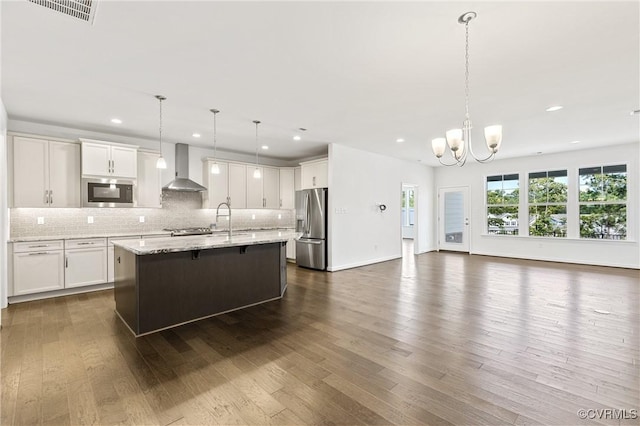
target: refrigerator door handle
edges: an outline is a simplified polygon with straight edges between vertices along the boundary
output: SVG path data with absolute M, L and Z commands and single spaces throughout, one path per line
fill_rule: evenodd
M 325 240 L 313 240 L 301 238 L 297 240 L 301 243 L 317 245 L 321 245 L 324 241 Z
M 310 223 L 311 217 L 310 207 L 311 209 L 310 202 L 310 196 L 308 192 L 306 193 L 305 202 L 306 217 L 305 220 L 305 233 L 309 235 L 310 229 Z

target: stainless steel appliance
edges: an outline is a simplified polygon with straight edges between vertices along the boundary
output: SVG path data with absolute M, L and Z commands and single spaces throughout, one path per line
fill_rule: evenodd
M 169 231 L 172 237 L 181 236 L 204 235 L 213 233 L 213 229 L 205 227 L 199 228 L 194 227 L 192 228 L 184 228 L 168 229 L 164 229 L 164 231 Z
M 83 207 L 133 207 L 134 203 L 133 192 L 134 185 L 133 181 L 116 179 L 82 179 Z
M 326 270 L 327 264 L 327 188 L 319 188 L 296 191 L 296 231 L 302 233 L 301 237 L 296 240 L 296 261 L 299 266 L 320 270 Z
M 175 148 L 175 179 L 163 187 L 163 190 L 167 190 L 189 192 L 199 192 L 206 191 L 206 188 L 199 184 L 189 179 L 189 145 L 182 143 L 176 143 Z

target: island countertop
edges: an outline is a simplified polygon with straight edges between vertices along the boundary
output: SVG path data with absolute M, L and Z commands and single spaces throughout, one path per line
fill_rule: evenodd
M 260 231 L 238 231 L 232 234 L 231 240 L 226 233 L 221 233 L 202 235 L 159 238 L 136 240 L 127 240 L 115 241 L 114 244 L 137 255 L 148 255 L 164 253 L 180 252 L 194 250 L 201 250 L 228 247 L 253 245 L 287 241 L 298 237 L 302 234 L 291 229 L 286 229 L 282 230 Z

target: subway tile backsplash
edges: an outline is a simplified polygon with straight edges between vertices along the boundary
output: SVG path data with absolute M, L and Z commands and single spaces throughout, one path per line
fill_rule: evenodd
M 162 209 L 141 208 L 10 208 L 10 238 L 63 236 L 74 235 L 142 234 L 158 232 L 168 228 L 207 227 L 216 222 L 216 209 L 202 209 L 202 193 L 163 191 Z M 241 209 L 233 209 L 232 214 L 233 229 L 286 228 L 295 227 L 295 210 Z M 216 229 L 226 230 L 229 226 L 226 218 L 220 217 Z M 44 224 L 37 224 L 39 216 L 44 218 Z M 227 209 L 221 209 L 220 214 L 227 214 Z M 93 223 L 87 223 L 90 215 L 93 219 Z M 144 222 L 140 222 L 140 216 L 144 216 Z

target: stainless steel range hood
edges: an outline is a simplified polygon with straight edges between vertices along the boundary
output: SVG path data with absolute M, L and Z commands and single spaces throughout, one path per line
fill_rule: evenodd
M 199 184 L 189 179 L 189 148 L 188 144 L 178 143 L 175 146 L 175 174 L 176 178 L 170 183 L 162 188 L 166 190 L 190 192 L 197 192 L 206 191 L 207 189 Z

